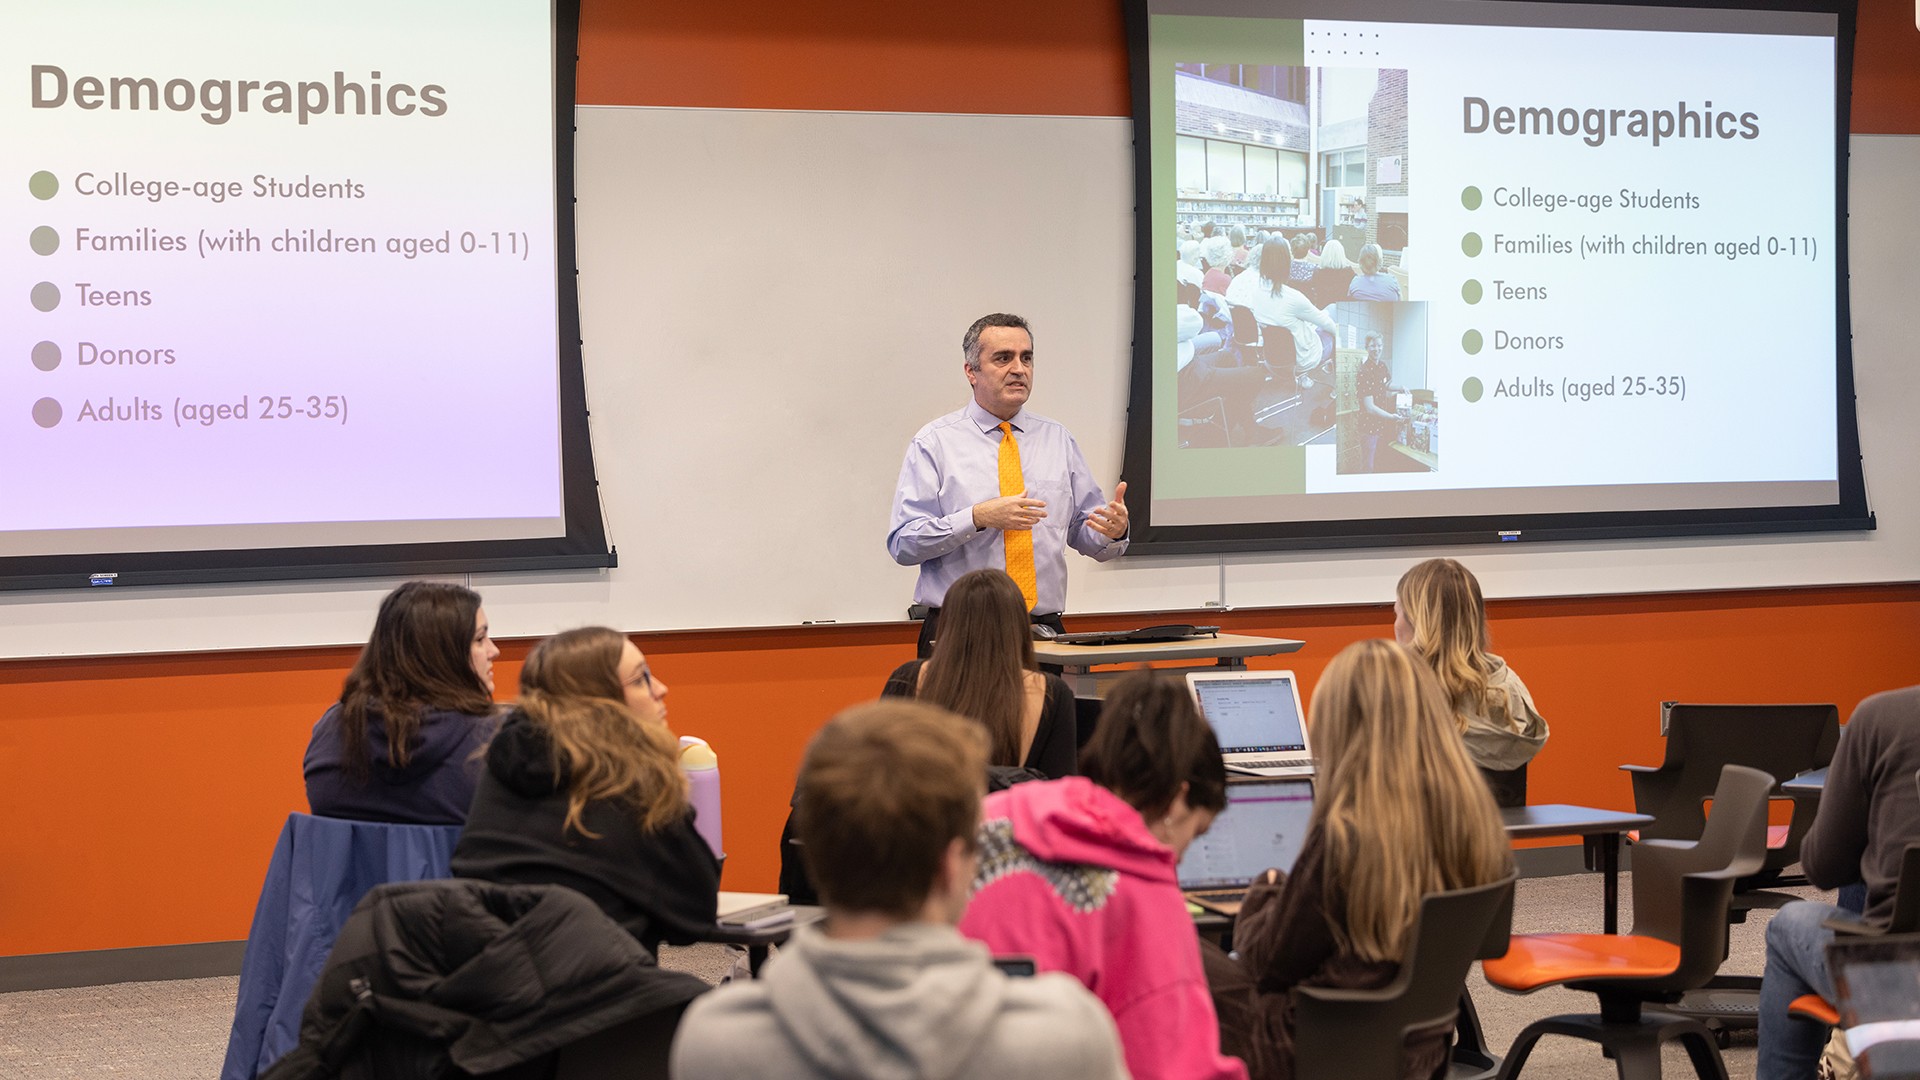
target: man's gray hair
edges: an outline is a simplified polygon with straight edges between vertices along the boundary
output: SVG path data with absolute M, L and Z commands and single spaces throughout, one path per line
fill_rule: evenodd
M 1006 313 L 993 313 L 981 317 L 970 326 L 963 337 L 962 348 L 967 367 L 978 371 L 981 365 L 980 338 L 983 331 L 988 328 L 1006 328 L 1019 329 L 1027 333 L 1031 342 L 1033 336 L 1027 321 L 1018 315 Z
M 1369 344 L 1377 340 L 1381 343 L 1383 350 L 1385 346 L 1385 336 L 1381 331 L 1375 330 L 1370 330 L 1364 335 L 1363 344 Z

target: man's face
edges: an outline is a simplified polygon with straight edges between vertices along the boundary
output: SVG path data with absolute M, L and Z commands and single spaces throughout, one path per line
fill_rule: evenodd
M 986 411 L 1004 420 L 1009 419 L 1023 407 L 1032 393 L 1033 351 L 1030 336 L 1026 330 L 1004 327 L 990 327 L 983 330 L 979 339 L 980 369 L 965 368 L 967 378 L 973 389 L 974 400 Z

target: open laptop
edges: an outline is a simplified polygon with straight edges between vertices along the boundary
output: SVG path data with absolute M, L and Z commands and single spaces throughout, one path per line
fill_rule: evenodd
M 1873 1080 L 1920 1076 L 1920 935 L 1909 934 L 1852 936 L 1841 933 L 1827 949 L 1828 969 L 1835 985 L 1838 1009 L 1851 1051 L 1863 1077 Z
M 1297 683 L 1291 671 L 1195 671 L 1185 676 L 1201 713 L 1213 727 L 1230 772 L 1267 777 L 1312 776 L 1314 769 Z
M 1227 788 L 1228 805 L 1206 833 L 1192 841 L 1177 868 L 1178 883 L 1189 899 L 1206 908 L 1235 916 L 1249 884 L 1266 869 L 1275 868 L 1290 872 L 1308 830 L 1313 804 L 1312 780 L 1304 779 L 1234 781 Z

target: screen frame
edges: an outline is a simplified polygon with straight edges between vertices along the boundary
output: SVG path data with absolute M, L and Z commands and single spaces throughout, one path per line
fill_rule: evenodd
M 1134 312 L 1130 379 L 1122 474 L 1130 489 L 1130 555 L 1202 555 L 1247 552 L 1686 537 L 1872 531 L 1878 526 L 1867 500 L 1855 397 L 1849 286 L 1848 171 L 1856 3 L 1852 0 L 1653 0 L 1629 5 L 1566 0 L 1545 0 L 1582 6 L 1804 12 L 1835 15 L 1835 273 L 1836 503 L 1823 505 L 1675 510 L 1638 510 L 1443 516 L 1439 515 L 1200 525 L 1155 525 L 1152 520 L 1153 469 L 1154 262 L 1152 163 L 1155 133 L 1151 125 L 1148 0 L 1123 0 L 1134 124 L 1135 236 Z
M 617 566 L 617 551 L 608 545 L 588 425 L 579 307 L 574 184 L 575 103 L 580 15 L 580 0 L 550 0 L 554 108 L 554 203 L 556 246 L 557 369 L 564 534 L 550 537 L 463 541 L 109 553 L 0 556 L 0 591 L 346 578 L 371 578 L 543 570 L 603 569 Z

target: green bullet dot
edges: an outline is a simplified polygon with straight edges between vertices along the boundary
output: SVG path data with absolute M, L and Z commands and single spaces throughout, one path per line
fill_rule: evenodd
M 35 253 L 43 256 L 51 254 L 59 248 L 59 233 L 50 226 L 41 226 L 34 229 L 30 235 L 30 246 Z
M 1463 206 L 1469 210 L 1475 210 L 1480 207 L 1482 200 L 1481 192 L 1477 187 L 1469 186 L 1463 190 L 1461 198 Z
M 54 174 L 45 170 L 34 173 L 29 179 L 29 192 L 36 198 L 42 200 L 49 200 L 57 193 L 59 186 L 58 181 Z
M 1477 402 L 1483 395 L 1484 388 L 1482 382 L 1476 377 L 1470 377 L 1463 382 L 1462 393 L 1465 400 L 1470 403 Z
M 41 341 L 34 346 L 31 351 L 31 359 L 35 367 L 44 372 L 55 370 L 61 362 L 62 355 L 58 345 L 51 341 Z
M 1462 343 L 1464 351 L 1470 355 L 1476 354 L 1481 350 L 1483 343 L 1482 335 L 1476 330 L 1467 330 L 1463 336 Z
M 1468 233 L 1463 238 L 1461 244 L 1463 252 L 1469 257 L 1475 257 L 1481 253 L 1482 247 L 1481 237 L 1476 233 Z
M 1482 299 L 1483 291 L 1481 284 L 1476 280 L 1468 280 L 1463 285 L 1461 291 L 1463 299 L 1469 304 L 1476 304 Z
M 59 288 L 52 283 L 43 281 L 32 288 L 30 298 L 32 304 L 38 311 L 49 312 L 58 307 L 61 298 Z

